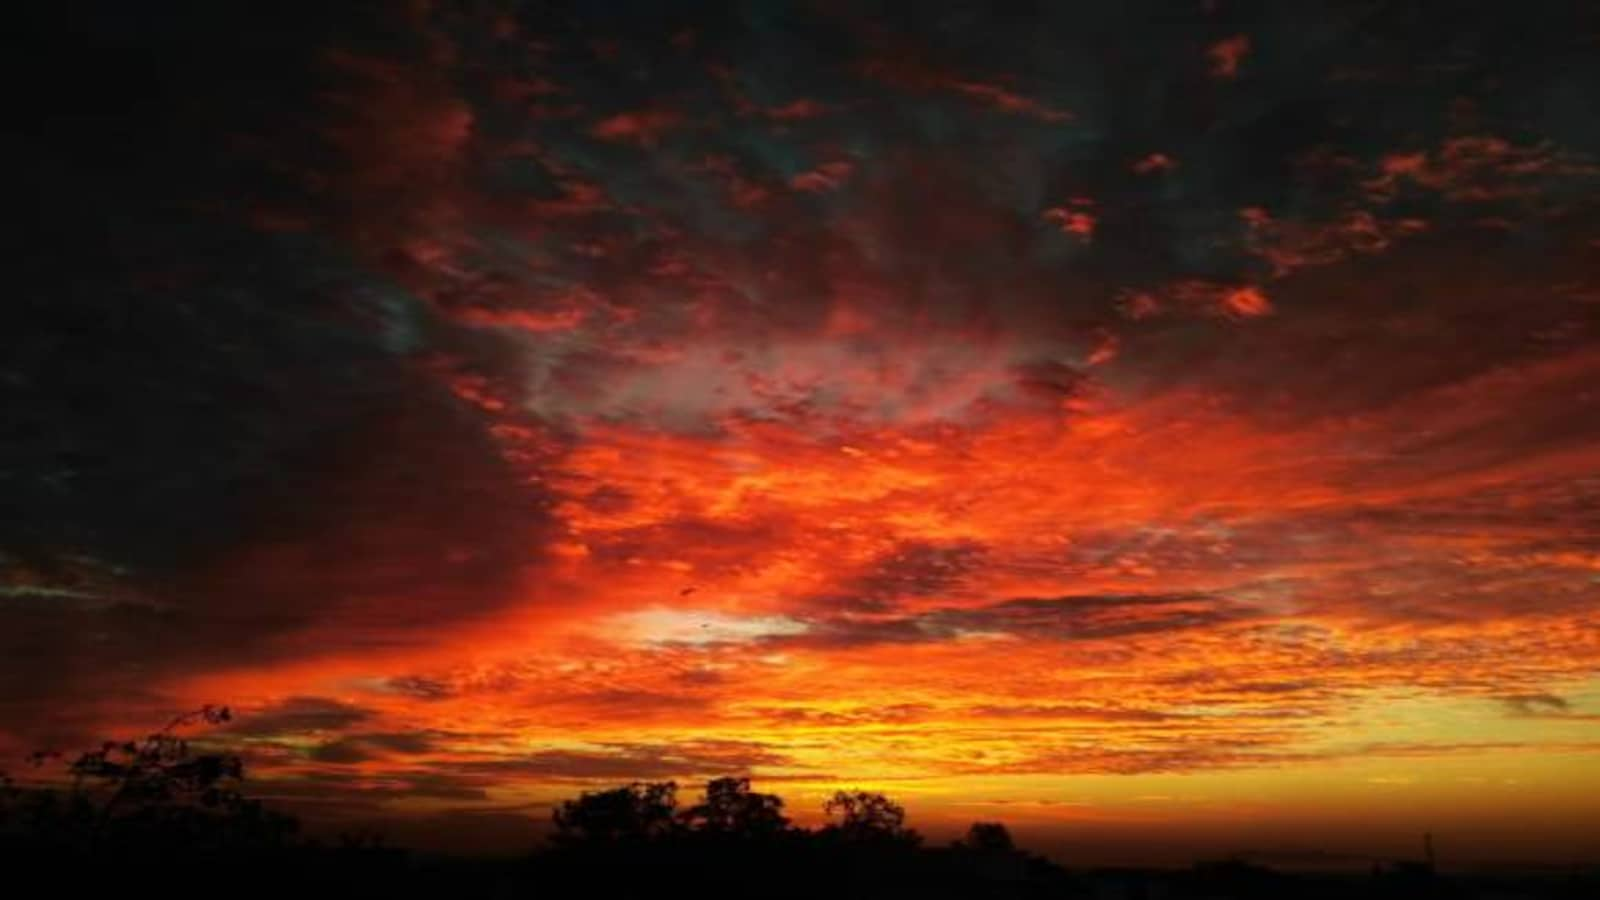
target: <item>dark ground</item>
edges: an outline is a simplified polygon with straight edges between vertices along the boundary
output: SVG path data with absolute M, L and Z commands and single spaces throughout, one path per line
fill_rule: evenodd
M 517 858 L 477 858 L 430 855 L 387 846 L 372 835 L 322 842 L 301 837 L 294 821 L 246 800 L 224 796 L 215 805 L 129 805 L 126 812 L 105 816 L 106 806 L 69 793 L 13 792 L 0 811 L 0 891 L 5 896 L 100 897 L 408 897 L 489 898 L 515 897 L 674 898 L 1125 898 L 1129 900 L 1228 898 L 1448 898 L 1455 900 L 1600 897 L 1600 867 L 1469 874 L 1436 872 L 1427 862 L 1393 862 L 1358 873 L 1284 872 L 1238 860 L 1202 862 L 1176 869 L 1064 867 L 1013 845 L 1003 825 L 977 824 L 961 842 L 929 847 L 895 816 L 846 816 L 819 830 L 796 829 L 782 817 L 777 797 L 752 793 L 742 779 L 726 779 L 727 792 L 686 810 L 640 805 L 641 785 L 585 795 L 561 808 L 551 841 Z M 752 803 L 766 803 L 759 816 L 751 816 Z

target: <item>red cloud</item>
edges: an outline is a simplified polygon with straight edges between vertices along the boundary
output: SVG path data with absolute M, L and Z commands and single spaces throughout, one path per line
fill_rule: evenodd
M 664 134 L 681 126 L 685 119 L 680 113 L 665 109 L 645 109 L 615 114 L 600 121 L 591 127 L 590 134 L 599 139 L 620 142 L 629 142 L 645 146 L 651 146 L 657 143 Z
M 1206 53 L 1212 76 L 1221 79 L 1231 79 L 1237 76 L 1242 62 L 1251 49 L 1251 39 L 1246 35 L 1236 35 L 1214 43 L 1206 49 Z
M 810 193 L 818 193 L 837 190 L 854 170 L 854 165 L 847 161 L 835 161 L 820 165 L 816 169 L 798 174 L 791 178 L 790 186 L 799 191 Z
M 1134 162 L 1131 167 L 1134 173 L 1142 175 L 1171 170 L 1177 167 L 1177 162 L 1166 154 L 1157 152 L 1148 155 Z

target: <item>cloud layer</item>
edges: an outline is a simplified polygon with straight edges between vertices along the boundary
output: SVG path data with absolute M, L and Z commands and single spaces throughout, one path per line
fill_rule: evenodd
M 1600 585 L 1600 119 L 1585 99 L 1599 79 L 1591 20 L 1462 10 L 1440 21 L 1397 8 L 1237 12 L 1223 4 L 1051 8 L 1023 18 L 947 5 L 910 18 L 810 6 L 645 7 L 550 15 L 424 4 L 357 6 L 313 21 L 278 12 L 242 28 L 227 15 L 90 13 L 41 34 L 27 62 L 47 85 L 26 110 L 28 250 L 0 319 L 0 404 L 0 750 L 87 740 L 197 702 L 232 702 L 242 716 L 221 738 L 247 749 L 270 794 L 329 816 L 535 813 L 575 785 L 741 772 L 792 783 L 801 801 L 840 781 L 901 788 L 926 815 L 958 817 L 975 796 L 1060 823 L 1083 814 L 1192 825 L 1226 807 L 1139 801 L 1168 775 L 1227 780 L 1311 771 L 1264 814 L 1286 821 L 1344 814 L 1338 778 L 1385 787 L 1365 800 L 1388 821 L 1518 775 L 1554 797 L 1594 760 Z M 1457 780 L 1414 802 L 1405 792 L 1422 760 Z

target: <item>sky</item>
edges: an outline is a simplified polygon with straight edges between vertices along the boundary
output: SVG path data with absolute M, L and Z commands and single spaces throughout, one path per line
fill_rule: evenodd
M 1588 4 L 1244 3 L 453 3 L 440 1 L 252 8 L 210 3 L 92 4 L 19 13 L 21 99 L 11 111 L 17 252 L 0 331 L 0 757 L 138 733 L 205 702 L 231 705 L 236 721 L 205 736 L 246 755 L 253 791 L 318 823 L 376 822 L 405 839 L 462 849 L 530 844 L 558 798 L 633 780 L 749 775 L 808 824 L 835 788 L 884 790 L 931 836 L 993 818 L 1065 860 L 1168 860 L 1233 851 L 1335 859 L 1418 854 L 1429 830 L 1444 861 L 1594 859 L 1600 822 L 1600 106 L 1600 11 Z

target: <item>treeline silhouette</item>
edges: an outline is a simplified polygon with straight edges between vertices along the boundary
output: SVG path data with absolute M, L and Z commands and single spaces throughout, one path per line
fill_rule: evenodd
M 533 861 L 538 871 L 562 883 L 588 885 L 607 897 L 659 897 L 667 886 L 683 886 L 685 895 L 721 897 L 919 896 L 1021 897 L 1070 895 L 1075 885 L 1067 870 L 1017 848 L 1003 823 L 976 822 L 963 839 L 942 847 L 928 847 L 917 832 L 906 825 L 905 809 L 881 793 L 839 790 L 824 805 L 830 823 L 812 830 L 792 824 L 780 796 L 754 791 L 746 777 L 713 778 L 697 802 L 680 808 L 674 781 L 637 783 L 568 800 L 555 809 L 549 847 Z
M 555 807 L 547 840 L 520 858 L 496 860 L 440 857 L 389 847 L 372 834 L 349 834 L 328 842 L 304 836 L 294 818 L 244 795 L 244 762 L 233 754 L 196 752 L 180 729 L 231 720 L 227 707 L 209 707 L 181 716 L 139 741 L 110 741 L 73 757 L 40 752 L 27 760 L 34 768 L 55 768 L 56 785 L 24 787 L 0 774 L 0 891 L 9 896 L 98 897 L 140 896 L 281 897 L 290 892 L 359 897 L 579 897 L 660 900 L 667 898 L 1119 898 L 1129 900 L 1201 898 L 1600 898 L 1600 882 L 1593 871 L 1494 878 L 1442 877 L 1427 860 L 1384 865 L 1364 874 L 1287 874 L 1238 860 L 1199 863 L 1186 870 L 1069 869 L 1017 847 L 1004 823 L 975 821 L 960 840 L 934 847 L 906 823 L 905 809 L 881 792 L 837 791 L 823 804 L 828 824 L 806 829 L 791 822 L 782 797 L 754 790 L 748 777 L 715 778 L 692 803 L 682 804 L 674 781 L 642 782 L 582 794 Z

